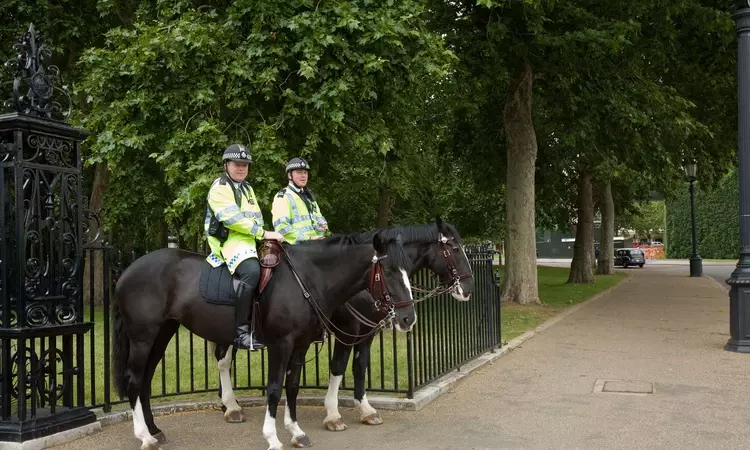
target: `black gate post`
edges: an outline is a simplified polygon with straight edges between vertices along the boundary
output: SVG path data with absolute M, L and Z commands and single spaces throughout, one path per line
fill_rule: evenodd
M 59 74 L 56 67 L 44 64 L 52 54 L 32 25 L 13 47 L 18 57 L 5 63 L 14 73 L 12 96 L 3 105 L 12 112 L 0 115 L 0 338 L 2 355 L 0 359 L 0 441 L 23 442 L 94 422 L 95 414 L 85 407 L 82 392 L 77 392 L 81 385 L 84 334 L 91 330 L 92 324 L 83 322 L 82 285 L 84 261 L 81 242 L 83 238 L 80 143 L 88 134 L 65 123 L 70 113 L 70 98 L 66 90 L 54 85 Z M 58 104 L 57 98 L 66 100 L 67 105 Z

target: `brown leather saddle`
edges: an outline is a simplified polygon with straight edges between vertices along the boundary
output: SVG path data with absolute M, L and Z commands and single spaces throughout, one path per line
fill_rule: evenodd
M 282 249 L 280 244 L 275 240 L 262 240 L 259 249 L 259 263 L 261 267 L 260 280 L 259 279 L 258 293 L 261 293 L 272 277 L 273 269 L 280 263 Z

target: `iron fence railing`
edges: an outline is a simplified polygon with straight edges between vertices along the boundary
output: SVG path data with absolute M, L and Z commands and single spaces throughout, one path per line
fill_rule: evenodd
M 460 302 L 448 294 L 437 295 L 416 304 L 418 322 L 410 333 L 400 333 L 385 329 L 375 337 L 371 349 L 371 359 L 366 384 L 368 391 L 395 394 L 413 398 L 415 391 L 482 354 L 501 345 L 501 316 L 498 285 L 493 272 L 491 249 L 477 246 L 467 246 L 466 251 L 472 267 L 474 279 L 474 292 L 469 302 Z M 103 407 L 106 412 L 115 404 L 124 403 L 126 399 L 113 398 L 114 389 L 110 375 L 111 304 L 116 280 L 122 272 L 138 255 L 131 253 L 125 254 L 110 247 L 85 246 L 87 265 L 84 282 L 85 320 L 94 323 L 93 330 L 85 336 L 84 367 L 88 373 L 82 386 L 85 403 L 92 407 Z M 182 327 L 170 343 L 152 381 L 152 399 L 216 391 L 219 386 L 217 365 L 208 342 Z M 264 393 L 266 382 L 266 352 L 238 351 L 234 358 L 232 375 L 235 389 Z M 327 389 L 330 360 L 333 354 L 333 342 L 330 338 L 324 344 L 311 346 L 302 372 L 301 389 Z M 429 271 L 423 270 L 411 277 L 414 284 L 430 289 L 437 283 Z M 342 380 L 341 390 L 353 390 L 350 372 Z M 422 298 L 416 293 L 415 300 Z

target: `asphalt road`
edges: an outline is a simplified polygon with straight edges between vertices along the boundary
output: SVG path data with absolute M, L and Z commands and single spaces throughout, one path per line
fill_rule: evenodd
M 616 270 L 647 270 L 667 272 L 671 274 L 677 274 L 683 272 L 687 275 L 689 274 L 689 261 L 685 260 L 647 260 L 646 264 L 643 269 L 637 268 L 632 268 L 624 269 L 617 267 Z M 729 288 L 725 281 L 729 278 L 736 266 L 736 262 L 713 262 L 703 261 L 703 274 L 712 278 L 728 290 Z M 571 259 L 545 259 L 541 258 L 537 260 L 539 265 L 562 267 L 569 267 Z

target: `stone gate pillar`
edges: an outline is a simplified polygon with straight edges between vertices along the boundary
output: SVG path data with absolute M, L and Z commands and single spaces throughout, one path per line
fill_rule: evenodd
M 80 142 L 87 136 L 86 132 L 65 123 L 70 113 L 70 98 L 65 88 L 56 85 L 59 75 L 57 67 L 45 65 L 51 53 L 32 25 L 13 47 L 17 56 L 4 64 L 13 74 L 13 88 L 3 106 L 10 111 L 0 116 L 0 441 L 21 442 L 95 422 L 95 415 L 86 407 L 84 365 L 84 337 L 93 324 L 84 322 L 81 290 L 83 266 L 82 239 L 83 239 Z

